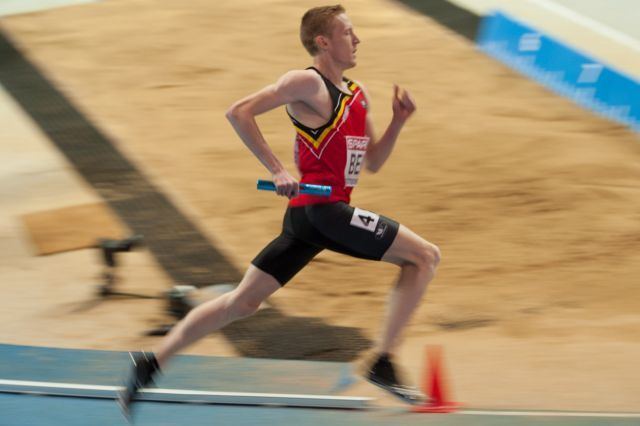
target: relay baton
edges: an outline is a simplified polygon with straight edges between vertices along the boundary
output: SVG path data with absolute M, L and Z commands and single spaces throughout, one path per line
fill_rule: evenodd
M 301 183 L 299 186 L 301 194 L 315 195 L 320 196 L 330 196 L 332 191 L 331 186 L 320 185 L 310 184 Z M 260 190 L 275 191 L 276 187 L 273 181 L 265 180 L 257 180 L 257 189 Z

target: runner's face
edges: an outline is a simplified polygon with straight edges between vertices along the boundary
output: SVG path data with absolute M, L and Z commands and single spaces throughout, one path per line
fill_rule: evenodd
M 335 61 L 343 65 L 346 69 L 355 67 L 356 63 L 356 54 L 357 46 L 360 42 L 354 31 L 353 26 L 347 15 L 343 13 L 334 17 L 334 24 L 330 39 L 331 43 L 331 54 Z

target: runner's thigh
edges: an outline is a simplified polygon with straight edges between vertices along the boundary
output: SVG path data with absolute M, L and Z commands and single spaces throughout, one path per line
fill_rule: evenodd
M 334 203 L 305 206 L 304 213 L 312 229 L 308 230 L 302 229 L 306 235 L 300 236 L 305 239 L 310 240 L 331 250 L 360 258 L 374 260 L 381 260 L 387 250 L 395 239 L 399 226 L 397 222 L 385 216 L 340 202 Z

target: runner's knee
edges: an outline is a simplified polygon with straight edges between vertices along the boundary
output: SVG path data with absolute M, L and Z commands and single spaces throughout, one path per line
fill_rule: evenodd
M 232 296 L 230 302 L 230 310 L 232 311 L 235 318 L 242 318 L 250 316 L 254 314 L 259 308 L 263 300 L 259 300 L 239 293 Z
M 423 240 L 419 245 L 414 254 L 415 256 L 415 262 L 416 266 L 423 268 L 435 269 L 440 262 L 441 256 L 440 250 L 437 246 L 433 244 Z

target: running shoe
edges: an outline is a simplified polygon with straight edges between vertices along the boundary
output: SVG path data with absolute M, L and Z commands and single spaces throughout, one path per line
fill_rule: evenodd
M 124 415 L 129 419 L 131 415 L 131 406 L 140 390 L 150 384 L 154 384 L 154 376 L 160 372 L 159 365 L 153 353 L 140 352 L 135 354 L 129 353 L 132 361 L 132 367 L 124 388 L 118 394 L 118 403 Z
M 412 386 L 404 384 L 399 380 L 395 368 L 388 355 L 382 355 L 372 364 L 367 373 L 366 379 L 373 384 L 385 390 L 406 403 L 417 405 L 424 403 L 427 398 L 420 390 Z

